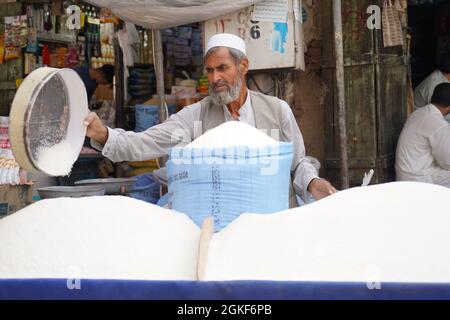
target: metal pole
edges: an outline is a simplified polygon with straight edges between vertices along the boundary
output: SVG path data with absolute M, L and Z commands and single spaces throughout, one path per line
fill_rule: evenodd
M 155 69 L 157 85 L 157 91 L 159 110 L 160 119 L 160 123 L 164 122 L 167 118 L 167 114 L 165 104 L 165 95 L 164 72 L 164 61 L 162 45 L 162 38 L 160 30 L 153 30 L 154 57 Z
M 341 166 L 341 181 L 342 189 L 349 189 L 349 178 L 348 157 L 347 140 L 346 117 L 345 87 L 344 68 L 343 40 L 342 23 L 342 15 L 341 0 L 333 0 L 333 9 L 334 31 L 336 62 L 336 73 L 337 93 L 339 109 L 340 150 Z

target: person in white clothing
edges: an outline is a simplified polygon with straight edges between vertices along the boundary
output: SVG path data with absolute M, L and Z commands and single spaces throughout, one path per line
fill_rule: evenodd
M 415 181 L 435 184 L 445 186 L 450 188 L 450 125 L 443 117 L 450 114 L 450 83 L 442 83 L 435 88 L 430 104 L 415 111 L 407 121 L 400 136 L 397 148 L 395 169 L 398 181 Z
M 246 83 L 246 77 L 249 67 L 249 60 L 246 54 L 245 42 L 237 36 L 229 34 L 217 34 L 209 39 L 204 58 L 206 74 L 210 84 L 210 96 L 201 102 L 186 107 L 163 123 L 153 127 L 141 133 L 128 132 L 118 129 L 113 130 L 104 126 L 94 112 L 86 118 L 87 134 L 91 139 L 93 147 L 102 150 L 102 154 L 113 161 L 137 161 L 151 159 L 166 155 L 169 149 L 182 143 L 185 145 L 194 140 L 206 130 L 226 121 L 241 121 L 259 129 L 258 125 L 268 125 L 264 129 L 280 128 L 282 141 L 292 142 L 294 146 L 294 160 L 292 166 L 292 174 L 293 180 L 290 187 L 293 194 L 292 198 L 297 194 L 304 197 L 309 192 L 317 201 L 338 191 L 329 182 L 324 179 L 319 178 L 314 168 L 307 159 L 302 135 L 291 109 L 287 103 L 281 100 L 248 90 Z
M 439 68 L 436 70 L 418 85 L 414 91 L 414 105 L 415 109 L 421 108 L 430 104 L 433 93 L 436 86 L 442 83 L 450 83 L 450 53 L 446 53 L 448 54 L 444 54 L 439 65 Z M 450 121 L 450 116 L 447 116 L 445 120 Z

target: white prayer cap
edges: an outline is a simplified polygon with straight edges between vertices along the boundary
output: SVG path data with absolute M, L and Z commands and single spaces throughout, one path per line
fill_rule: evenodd
M 239 51 L 240 51 L 246 55 L 246 46 L 244 41 L 239 37 L 235 35 L 226 33 L 221 33 L 213 36 L 209 39 L 206 47 L 205 54 L 206 55 L 212 48 L 217 47 L 226 47 L 235 49 Z

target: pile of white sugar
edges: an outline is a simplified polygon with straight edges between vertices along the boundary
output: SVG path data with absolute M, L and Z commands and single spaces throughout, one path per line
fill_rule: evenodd
M 38 153 L 37 158 L 37 165 L 40 170 L 50 175 L 55 176 L 68 176 L 72 169 L 73 164 L 76 160 L 79 154 L 74 154 L 74 150 L 70 143 L 63 140 L 63 141 L 50 147 L 41 147 Z
M 213 236 L 208 251 L 205 279 L 213 281 L 246 280 L 325 282 L 356 282 L 374 285 L 388 282 L 403 283 L 450 283 L 450 212 L 449 207 L 450 189 L 427 184 L 403 182 L 347 190 L 308 206 L 270 215 L 243 215 L 222 231 Z M 93 197 L 77 199 L 56 199 L 40 201 L 0 221 L 0 278 L 125 279 L 154 280 L 195 280 L 198 254 L 200 230 L 187 216 L 133 199 L 122 197 Z
M 308 206 L 272 215 L 243 215 L 221 232 L 215 235 L 211 241 L 206 271 L 206 280 L 253 280 L 359 282 L 375 285 L 380 282 L 450 283 L 450 189 L 428 184 L 403 182 L 347 190 Z
M 279 142 L 269 136 L 270 132 L 265 133 L 245 123 L 237 121 L 229 121 L 207 132 L 185 147 L 188 148 L 223 148 L 239 146 L 260 147 L 275 145 Z
M 176 280 L 196 280 L 197 255 L 199 236 L 199 230 L 188 217 L 138 200 L 124 197 L 91 197 L 78 199 L 65 198 L 40 201 L 12 215 L 0 220 L 0 278 L 20 278 L 103 279 Z

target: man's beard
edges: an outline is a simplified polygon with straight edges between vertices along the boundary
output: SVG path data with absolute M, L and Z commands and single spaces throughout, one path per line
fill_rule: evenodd
M 214 89 L 216 86 L 216 84 L 211 84 L 209 87 L 209 95 L 211 100 L 214 105 L 226 105 L 230 103 L 239 99 L 240 94 L 242 87 L 242 79 L 239 77 L 233 85 L 227 88 L 227 90 L 223 92 L 215 92 Z

